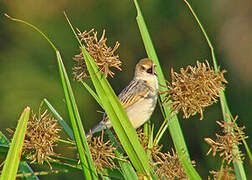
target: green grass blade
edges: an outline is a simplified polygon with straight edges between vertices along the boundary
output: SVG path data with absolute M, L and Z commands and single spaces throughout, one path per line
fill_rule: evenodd
M 93 89 L 86 83 L 81 80 L 82 85 L 85 87 L 92 96 L 97 102 L 101 107 L 103 107 L 102 103 L 100 99 Z
M 113 179 L 120 180 L 124 180 L 125 179 L 119 169 L 115 169 L 105 168 L 102 173 L 105 175 L 106 175 L 111 178 Z
M 134 169 L 129 162 L 119 160 L 120 169 L 122 172 L 122 176 L 123 174 L 124 179 L 131 180 L 138 180 L 138 177 Z
M 9 140 L 0 130 L 0 144 L 10 145 L 9 144 Z
M 29 166 L 27 162 L 23 161 L 21 161 L 19 166 L 19 170 L 18 173 L 21 174 L 33 174 L 34 172 L 30 166 Z M 26 176 L 22 177 L 22 179 L 27 180 L 39 180 L 38 176 L 32 175 L 30 176 Z
M 42 35 L 48 42 L 55 51 L 58 63 L 59 69 L 59 71 L 66 100 L 69 114 L 71 122 L 73 128 L 74 136 L 76 140 L 77 147 L 80 157 L 81 166 L 82 166 L 85 179 L 89 180 L 94 179 L 98 179 L 98 178 L 89 148 L 86 139 L 84 130 L 77 107 L 74 97 L 70 82 L 65 69 L 63 63 L 61 56 L 59 52 L 55 46 L 45 34 L 39 29 L 35 26 L 25 21 L 19 19 L 13 18 L 5 14 L 5 16 L 11 20 L 25 24 L 33 29 Z
M 137 170 L 142 173 L 149 174 L 150 168 L 148 163 L 148 159 L 145 153 L 143 148 L 140 143 L 136 134 L 136 132 L 129 120 L 122 106 L 110 85 L 107 80 L 102 74 L 102 73 L 98 71 L 98 68 L 91 56 L 86 52 L 85 48 L 81 48 L 84 58 L 86 61 L 87 67 L 94 85 L 99 96 L 103 101 L 103 106 L 106 112 L 109 117 L 114 129 L 120 140 L 124 149 L 130 158 L 132 163 Z
M 122 154 L 124 153 L 121 147 L 121 146 L 112 133 L 110 129 L 107 129 L 106 131 L 108 134 L 109 138 L 116 148 L 117 147 L 118 147 L 116 151 L 115 150 L 115 154 L 118 159 L 118 163 L 120 167 L 121 174 L 123 175 L 124 179 L 134 179 L 132 180 L 138 179 L 137 175 L 131 163 L 126 160 Z
M 188 7 L 194 18 L 197 22 L 204 36 L 211 51 L 212 61 L 213 59 L 214 68 L 217 73 L 218 70 L 218 66 L 217 61 L 215 55 L 215 51 L 210 39 L 207 34 L 205 29 L 199 19 L 191 6 L 188 1 L 184 0 L 184 1 Z M 220 100 L 223 117 L 223 118 L 226 122 L 231 123 L 231 119 L 233 119 L 232 115 L 228 106 L 228 105 L 224 91 L 222 91 L 220 95 Z M 238 180 L 243 180 L 247 179 L 246 176 L 245 170 L 244 169 L 242 160 L 240 158 L 234 162 L 233 163 L 236 175 Z M 234 154 L 238 153 L 239 149 L 238 146 L 235 145 Z M 250 151 L 247 152 L 250 153 Z M 248 155 L 251 156 L 251 155 L 252 154 Z M 246 142 L 245 143 L 246 145 Z
M 62 59 L 60 54 L 59 51 L 56 51 L 57 61 L 58 59 L 59 70 L 63 88 L 69 114 L 70 119 L 72 126 L 76 143 L 80 158 L 82 168 L 83 168 L 85 179 L 89 180 L 94 179 L 98 179 L 98 177 L 90 151 L 87 142 L 85 135 L 85 133 L 77 107 L 73 93 L 68 76 L 64 67 Z
M 30 110 L 30 108 L 28 107 L 26 108 L 25 108 L 18 122 L 18 124 L 13 137 L 10 147 L 8 152 L 0 179 L 1 180 L 14 180 L 16 177 L 21 156 L 22 148 L 25 136 L 26 129 L 28 120 L 29 120 Z
M 199 175 L 193 167 L 190 160 L 189 154 L 187 148 L 181 128 L 177 117 L 176 115 L 171 115 L 171 110 L 167 105 L 160 108 L 164 108 L 164 112 L 167 120 L 169 130 L 175 147 L 176 151 L 183 166 L 184 167 L 187 174 L 190 179 L 201 179 Z M 164 85 L 166 84 L 164 75 L 163 73 L 154 47 L 146 25 L 142 14 L 139 6 L 137 0 L 134 0 L 135 5 L 137 10 L 137 16 L 136 18 L 145 48 L 149 58 L 153 60 L 157 67 L 158 68 L 156 68 L 159 81 L 160 84 Z M 165 91 L 168 89 L 160 85 L 159 90 L 161 91 Z M 160 95 L 161 102 L 162 101 L 164 100 L 164 95 Z
M 150 168 L 147 157 L 142 146 L 141 145 L 136 134 L 136 132 L 129 120 L 127 115 L 118 99 L 110 85 L 107 80 L 99 70 L 93 59 L 87 52 L 80 42 L 69 20 L 65 14 L 67 20 L 71 28 L 81 47 L 82 52 L 91 78 L 97 93 L 100 99 L 102 99 L 102 105 L 106 112 L 121 143 L 129 158 L 136 169 L 139 173 L 143 173 L 150 176 Z
M 38 28 L 32 24 L 29 23 L 23 20 L 17 19 L 12 17 L 5 13 L 5 15 L 4 13 L 5 17 L 13 21 L 18 22 L 22 24 L 24 24 L 30 27 L 34 30 L 38 32 L 38 34 L 39 32 L 41 36 L 47 40 L 47 41 L 56 52 L 57 49 L 50 39 Z
M 49 102 L 45 97 L 44 101 L 50 110 L 53 114 L 56 119 L 57 119 L 60 124 L 64 129 L 68 136 L 73 140 L 74 140 L 74 137 L 73 132 L 71 128 L 69 126 L 60 115 L 56 110 Z
M 23 161 L 21 161 L 19 165 L 19 172 L 22 173 L 32 173 L 34 172 L 30 166 L 29 166 L 27 162 Z M 0 144 L 1 144 L 9 146 L 9 141 L 7 137 L 0 131 Z M 38 180 L 40 179 L 36 176 L 30 176 L 28 177 L 24 177 L 21 179 L 32 180 Z

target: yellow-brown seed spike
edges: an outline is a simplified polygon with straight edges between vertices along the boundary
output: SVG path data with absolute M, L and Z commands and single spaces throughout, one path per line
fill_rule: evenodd
M 107 40 L 107 38 L 105 38 L 105 31 L 104 29 L 99 41 L 97 35 L 98 33 L 93 29 L 89 31 L 84 31 L 82 34 L 78 29 L 78 35 L 80 39 L 87 51 L 89 53 L 96 63 L 99 69 L 104 75 L 106 78 L 109 74 L 109 76 L 113 77 L 115 73 L 111 71 L 111 67 L 121 70 L 120 65 L 121 67 L 121 61 L 119 60 L 119 56 L 114 54 L 115 52 L 118 48 L 120 44 L 117 41 L 113 49 L 112 48 L 107 46 L 106 44 Z M 82 53 L 80 54 L 75 56 L 74 58 L 77 63 L 75 67 L 73 69 L 74 79 L 81 81 L 84 77 L 89 77 L 89 74 L 86 67 L 85 61 L 83 58 Z
M 167 83 L 168 87 L 168 91 L 161 93 L 166 94 L 164 103 L 168 102 L 168 99 L 172 100 L 172 103 L 170 104 L 175 112 L 182 110 L 183 114 L 184 114 L 183 118 L 188 118 L 198 113 L 200 114 L 200 119 L 203 119 L 203 112 L 205 107 L 209 106 L 217 101 L 217 97 L 219 97 L 221 89 L 222 91 L 226 87 L 222 84 L 227 82 L 226 81 L 223 76 L 224 71 L 216 73 L 210 66 L 208 62 L 202 63 L 201 64 L 198 60 L 195 67 L 189 66 L 180 69 L 180 73 L 176 73 L 172 68 L 171 71 L 171 83 Z
M 140 142 L 144 148 L 147 153 L 148 149 L 151 153 L 151 157 L 149 161 L 150 164 L 153 169 L 155 169 L 155 173 L 158 177 L 160 179 L 165 179 L 163 178 L 170 179 L 187 179 L 187 176 L 182 165 L 181 164 L 177 155 L 173 149 L 172 148 L 172 153 L 168 152 L 164 153 L 161 151 L 162 147 L 162 145 L 157 145 L 151 148 L 148 147 L 149 137 L 148 137 L 144 134 L 142 129 L 141 129 L 137 131 L 137 132 L 139 139 Z
M 105 168 L 104 167 L 112 168 L 116 168 L 115 159 L 118 157 L 116 157 L 114 152 L 116 148 L 109 140 L 105 142 L 104 139 L 104 133 L 103 130 L 101 136 L 95 137 L 88 137 L 88 143 L 92 156 L 95 165 L 98 170 L 101 171 Z
M 228 167 L 226 167 L 223 169 L 221 170 L 223 171 L 209 171 L 209 173 L 213 175 L 213 179 L 216 180 L 218 179 L 223 180 L 232 180 L 236 179 L 234 172 L 234 170 L 230 167 L 226 166 Z M 210 177 L 207 178 L 210 179 Z
M 235 161 L 239 159 L 243 160 L 244 159 L 243 154 L 239 151 L 234 151 L 235 147 L 236 146 L 240 145 L 242 140 L 245 136 L 243 131 L 244 127 L 238 127 L 235 123 L 236 119 L 237 121 L 237 115 L 236 118 L 229 123 L 225 122 L 226 121 L 221 122 L 217 121 L 215 122 L 224 129 L 222 129 L 223 135 L 220 135 L 216 133 L 216 141 L 213 141 L 213 140 L 209 138 L 205 138 L 205 140 L 210 146 L 210 148 L 207 154 L 208 155 L 212 150 L 212 154 L 214 157 L 216 153 L 219 153 L 220 157 L 223 157 L 224 161 L 225 159 L 228 165 L 229 164 L 233 161 Z M 231 132 L 230 129 L 234 129 Z
M 48 162 L 52 159 L 50 156 L 54 155 L 58 155 L 54 152 L 54 148 L 56 145 L 56 141 L 55 139 L 59 138 L 58 132 L 62 129 L 58 126 L 58 121 L 53 118 L 51 114 L 49 114 L 47 110 L 41 113 L 41 109 L 39 109 L 38 117 L 33 111 L 32 114 L 31 119 L 29 119 L 23 147 L 23 153 L 28 153 L 27 158 L 34 162 L 38 161 L 36 162 L 43 164 L 44 161 Z M 50 164 L 49 165 L 51 168 Z

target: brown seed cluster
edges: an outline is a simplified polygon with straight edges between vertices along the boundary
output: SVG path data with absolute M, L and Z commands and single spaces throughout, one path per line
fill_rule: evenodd
M 89 31 L 84 31 L 83 33 L 78 30 L 78 35 L 83 45 L 94 60 L 98 66 L 100 71 L 102 71 L 106 78 L 109 74 L 112 78 L 114 76 L 114 72 L 112 72 L 110 68 L 112 67 L 117 69 L 121 71 L 121 61 L 119 60 L 119 56 L 118 54 L 114 55 L 115 51 L 117 50 L 119 46 L 119 42 L 116 42 L 114 48 L 112 48 L 106 45 L 107 39 L 106 37 L 105 39 L 105 31 L 104 29 L 101 37 L 98 41 L 97 32 L 93 29 Z M 89 73 L 82 53 L 75 55 L 74 60 L 76 61 L 76 65 L 73 68 L 74 79 L 79 81 L 86 77 L 89 77 Z
M 114 152 L 116 149 L 116 147 L 114 147 L 112 142 L 109 140 L 104 142 L 104 133 L 103 130 L 101 136 L 94 137 L 90 136 L 88 138 L 88 143 L 92 156 L 95 165 L 97 169 L 98 170 L 102 171 L 104 168 L 105 167 L 112 168 L 116 168 L 116 165 L 114 161 L 117 158 Z
M 140 142 L 144 148 L 145 152 L 150 151 L 151 155 L 149 162 L 151 166 L 154 170 L 159 179 L 172 179 L 170 180 L 177 179 L 188 179 L 183 167 L 180 162 L 178 157 L 172 149 L 172 153 L 168 152 L 165 153 L 161 152 L 162 146 L 157 145 L 153 147 L 148 147 L 149 138 L 145 136 L 142 129 L 137 131 Z M 94 137 L 88 136 L 88 142 L 95 165 L 98 170 L 103 171 L 104 167 L 117 168 L 115 160 L 117 158 L 114 152 L 116 149 L 111 141 L 104 141 L 103 132 L 102 132 L 101 136 Z M 143 174 L 138 174 L 138 179 L 142 179 L 146 176 Z
M 27 158 L 35 162 L 35 161 L 42 164 L 45 160 L 50 165 L 49 161 L 47 160 L 52 160 L 50 156 L 54 155 L 58 155 L 54 152 L 54 149 L 53 149 L 56 145 L 56 140 L 60 137 L 58 134 L 61 129 L 59 125 L 57 120 L 53 118 L 51 114 L 49 114 L 46 109 L 41 115 L 40 111 L 38 116 L 32 112 L 32 115 L 28 122 L 23 148 L 23 153 L 28 153 Z
M 231 167 L 227 167 L 223 169 L 221 170 L 223 171 L 210 171 L 210 174 L 214 175 L 213 176 L 213 180 L 235 180 L 236 178 L 235 173 L 234 175 L 234 171 Z M 210 177 L 208 177 L 208 180 L 210 180 Z
M 205 138 L 204 140 L 210 145 L 210 149 L 207 153 L 208 156 L 212 151 L 212 156 L 215 156 L 218 152 L 220 157 L 224 157 L 222 158 L 228 163 L 226 164 L 230 164 L 230 162 L 235 161 L 239 159 L 244 159 L 243 154 L 239 151 L 237 150 L 235 146 L 237 146 L 241 144 L 242 139 L 248 138 L 247 137 L 243 131 L 245 129 L 244 125 L 243 127 L 239 127 L 236 125 L 237 115 L 236 118 L 230 123 L 228 123 L 224 121 L 222 123 L 218 121 L 217 122 L 218 125 L 223 128 L 223 135 L 216 134 L 217 139 L 215 141 L 210 138 Z
M 223 75 L 226 71 L 225 70 L 216 72 L 214 70 L 206 60 L 204 64 L 197 61 L 197 65 L 195 67 L 189 66 L 185 69 L 181 68 L 179 73 L 174 72 L 171 68 L 171 82 L 172 83 L 168 82 L 168 92 L 161 92 L 161 94 L 166 94 L 164 103 L 169 103 L 173 109 L 173 111 L 177 113 L 182 109 L 184 116 L 184 118 L 188 118 L 196 113 L 200 113 L 200 119 L 203 120 L 203 112 L 204 108 L 211 105 L 217 101 L 217 97 L 219 97 L 221 91 L 225 89 L 224 83 L 227 83 Z
M 146 152 L 146 154 L 149 149 L 151 152 L 151 157 L 149 161 L 152 169 L 154 169 L 155 173 L 158 177 L 158 179 L 172 179 L 170 180 L 177 179 L 188 179 L 183 167 L 180 162 L 178 157 L 172 148 L 172 153 L 168 152 L 165 153 L 161 152 L 162 146 L 158 145 L 155 146 L 151 148 L 148 147 L 148 137 L 146 137 L 142 130 L 141 130 L 137 132 L 140 141 L 144 148 Z
M 154 162 L 151 163 L 152 168 L 155 169 L 155 173 L 158 175 L 159 179 L 164 179 L 162 178 L 168 179 L 172 179 L 170 180 L 177 179 L 188 179 L 184 169 L 179 160 L 179 158 L 173 149 L 171 154 L 170 152 L 162 153 L 161 151 L 153 153 L 152 158 Z

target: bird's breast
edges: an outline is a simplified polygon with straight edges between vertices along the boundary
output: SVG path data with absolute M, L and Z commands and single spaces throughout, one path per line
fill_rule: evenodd
M 141 100 L 133 105 L 127 108 L 126 107 L 126 112 L 132 124 L 135 129 L 139 127 L 147 121 L 150 117 L 156 105 L 157 100 L 157 96 L 155 95 L 156 96 L 147 97 L 142 100 Z

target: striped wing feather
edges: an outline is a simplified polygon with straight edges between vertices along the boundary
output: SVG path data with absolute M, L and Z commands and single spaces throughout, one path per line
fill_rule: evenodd
M 143 98 L 147 97 L 150 91 L 150 87 L 147 86 L 144 81 L 140 80 L 132 80 L 126 88 L 122 90 L 118 97 L 124 109 L 125 109 L 128 107 L 129 107 L 139 101 Z M 96 126 L 92 129 L 92 133 L 94 133 L 100 131 L 106 127 L 110 128 L 111 126 L 108 116 L 104 112 L 104 116 L 102 121 Z
M 137 102 L 143 98 L 148 96 L 148 95 L 150 91 L 149 87 L 143 82 L 145 81 L 139 80 L 132 80 L 126 88 L 122 90 L 122 91 L 118 96 L 119 100 L 121 103 L 124 109 L 125 109 L 128 107 L 129 107 Z M 105 124 L 107 123 L 109 119 L 106 113 L 104 113 L 103 121 L 100 122 Z
M 150 90 L 148 86 L 146 86 L 144 82 L 139 80 L 138 81 L 134 80 L 132 80 L 128 86 L 120 93 L 118 97 L 124 109 L 125 109 L 130 106 L 134 104 L 143 98 L 148 96 Z

